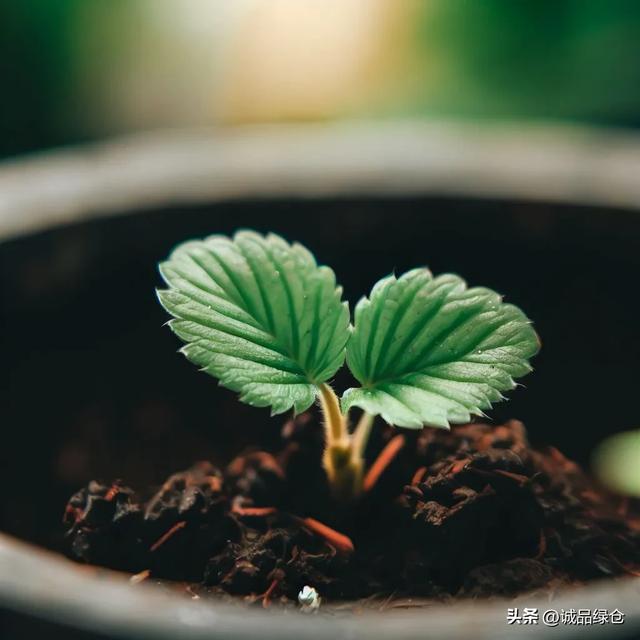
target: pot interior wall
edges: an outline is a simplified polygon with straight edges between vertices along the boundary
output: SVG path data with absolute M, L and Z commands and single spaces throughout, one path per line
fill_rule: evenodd
M 156 301 L 154 288 L 161 285 L 156 266 L 180 240 L 246 227 L 275 231 L 308 245 L 322 263 L 332 265 L 351 305 L 381 276 L 426 264 L 436 273 L 454 270 L 474 285 L 486 285 L 502 292 L 533 319 L 544 344 L 531 376 L 490 414 L 495 421 L 517 416 L 527 424 L 533 443 L 553 443 L 568 455 L 586 463 L 591 448 L 606 434 L 637 426 L 635 405 L 639 353 L 637 277 L 640 266 L 640 220 L 635 213 L 526 203 L 435 199 L 239 202 L 142 213 L 51 230 L 0 245 L 0 314 L 4 346 L 4 441 L 0 453 L 0 529 L 54 548 L 60 547 L 61 515 L 67 496 L 91 478 L 124 478 L 141 486 L 161 482 L 167 474 L 204 457 L 222 462 L 249 443 L 267 447 L 276 443 L 282 419 L 244 405 L 176 353 L 178 341 L 163 324 L 168 319 Z M 339 375 L 335 386 L 346 389 L 349 375 Z

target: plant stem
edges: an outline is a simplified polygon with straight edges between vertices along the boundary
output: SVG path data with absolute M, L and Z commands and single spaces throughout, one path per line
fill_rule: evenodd
M 361 416 L 350 438 L 350 463 L 354 477 L 355 492 L 358 496 L 362 491 L 364 486 L 363 483 L 365 462 L 364 455 L 371 431 L 374 419 L 370 414 L 364 412 Z
M 375 418 L 370 414 L 363 412 L 355 428 L 351 437 L 352 441 L 352 454 L 354 458 L 363 459 L 366 448 L 369 438 L 372 426 Z
M 339 441 L 349 437 L 348 436 L 344 417 L 341 412 L 338 398 L 332 388 L 328 384 L 324 383 L 319 386 L 322 411 L 325 421 L 326 445 Z
M 323 457 L 323 464 L 330 484 L 335 497 L 342 501 L 349 501 L 361 493 L 362 489 L 364 462 L 363 454 L 367 444 L 373 422 L 373 417 L 367 413 L 363 413 L 352 435 L 349 435 L 346 417 L 342 414 L 338 398 L 332 388 L 326 384 L 319 385 L 321 408 L 324 416 L 325 438 L 325 449 Z
M 323 457 L 323 464 L 334 496 L 341 502 L 347 502 L 360 492 L 360 480 L 357 471 L 353 466 L 351 452 L 351 441 L 346 424 L 346 420 L 341 411 L 338 398 L 330 386 L 324 383 L 319 386 L 321 406 L 324 418 L 325 436 L 325 449 Z

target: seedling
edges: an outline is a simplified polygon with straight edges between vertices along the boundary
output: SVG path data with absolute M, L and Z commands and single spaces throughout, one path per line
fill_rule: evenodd
M 290 244 L 277 235 L 240 231 L 230 238 L 219 235 L 179 245 L 159 268 L 169 289 L 157 291 L 161 304 L 173 317 L 169 326 L 185 343 L 180 352 L 226 387 L 239 393 L 241 401 L 257 407 L 271 407 L 272 416 L 291 410 L 300 414 L 318 400 L 324 417 L 325 439 L 324 468 L 336 496 L 348 500 L 362 492 L 364 475 L 363 456 L 375 415 L 394 426 L 415 429 L 425 426 L 448 429 L 452 423 L 465 423 L 504 398 L 501 392 L 514 388 L 514 379 L 531 371 L 528 361 L 540 348 L 537 336 L 525 314 L 489 288 L 469 288 L 458 275 L 446 274 L 434 277 L 427 268 L 416 268 L 399 277 L 391 275 L 376 283 L 369 297 L 364 297 L 356 304 L 353 323 L 332 269 L 317 264 L 313 255 L 299 243 Z M 340 400 L 328 382 L 345 362 L 360 386 L 346 390 Z M 363 411 L 354 429 L 350 424 L 350 411 L 356 407 Z

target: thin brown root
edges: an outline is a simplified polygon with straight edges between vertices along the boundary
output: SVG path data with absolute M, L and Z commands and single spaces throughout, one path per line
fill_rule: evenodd
M 249 517 L 265 517 L 277 513 L 277 508 L 273 507 L 242 507 L 235 505 L 232 507 L 232 511 L 235 515 Z
M 174 525 L 166 532 L 150 547 L 150 551 L 153 552 L 157 550 L 161 546 L 178 531 L 184 528 L 186 524 L 186 521 L 179 521 Z
M 412 486 L 417 486 L 423 479 L 427 472 L 427 466 L 422 466 L 417 469 L 412 478 L 411 483 Z
M 365 492 L 371 490 L 375 485 L 382 474 L 404 446 L 405 444 L 405 438 L 401 435 L 396 435 L 389 441 L 366 473 L 363 483 L 363 488 Z
M 343 534 L 336 531 L 328 526 L 313 518 L 308 517 L 303 519 L 299 519 L 303 526 L 312 532 L 322 537 L 339 552 L 350 553 L 354 552 L 354 545 L 350 538 Z
M 272 595 L 274 591 L 277 587 L 280 581 L 278 578 L 275 578 L 270 585 L 263 595 L 262 600 L 262 604 L 263 608 L 268 608 L 270 604 Z
M 105 495 L 105 500 L 109 501 L 113 500 L 113 499 L 118 492 L 120 487 L 117 483 L 113 483 Z

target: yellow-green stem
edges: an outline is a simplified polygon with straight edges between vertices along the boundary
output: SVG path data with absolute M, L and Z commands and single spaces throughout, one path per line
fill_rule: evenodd
M 363 412 L 357 424 L 351 437 L 352 441 L 351 449 L 353 457 L 359 459 L 363 459 L 365 450 L 368 442 L 374 419 L 373 415 Z
M 332 388 L 328 384 L 324 383 L 319 386 L 320 392 L 320 400 L 325 423 L 326 443 L 328 445 L 342 440 L 348 437 L 345 420 L 340 408 L 339 400 Z
M 346 418 L 341 412 L 338 398 L 330 386 L 323 383 L 320 387 L 320 401 L 324 419 L 325 435 L 325 449 L 323 457 L 323 463 L 334 497 L 341 502 L 347 502 L 351 500 L 360 492 L 362 473 L 353 463 L 352 454 L 352 442 L 347 429 Z
M 354 487 L 354 491 L 355 495 L 359 495 L 363 490 L 364 469 L 365 465 L 364 454 L 374 420 L 373 416 L 364 412 L 360 418 L 350 438 L 350 466 L 353 479 L 352 483 Z

